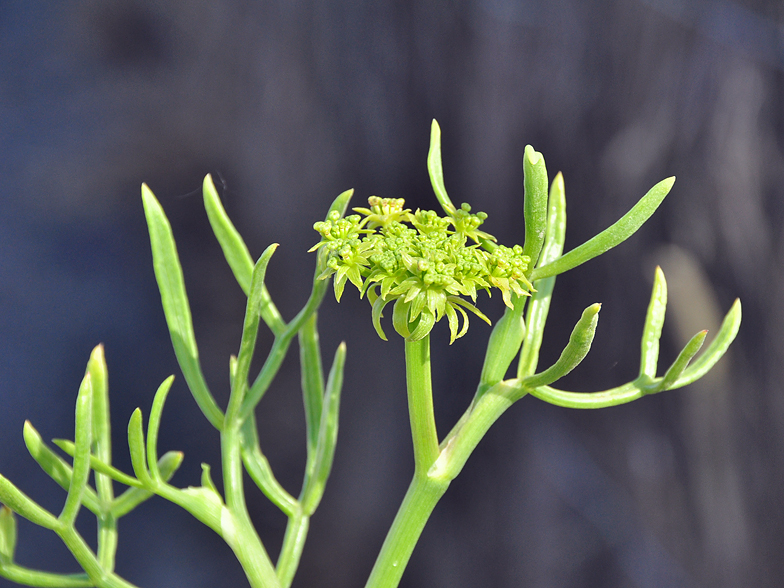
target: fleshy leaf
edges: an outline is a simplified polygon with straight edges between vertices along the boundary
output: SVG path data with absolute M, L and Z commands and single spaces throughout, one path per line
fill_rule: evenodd
M 656 378 L 659 349 L 659 342 L 661 335 L 664 321 L 667 302 L 667 285 L 662 269 L 657 266 L 655 274 L 651 297 L 646 317 L 641 344 L 641 353 L 640 376 L 646 375 L 651 378 Z
M 523 247 L 523 255 L 529 256 L 530 262 L 528 274 L 536 264 L 539 258 L 545 238 L 548 212 L 548 178 L 544 159 L 541 153 L 535 151 L 531 146 L 527 144 L 523 157 L 525 241 Z
M 150 237 L 155 274 L 161 296 L 162 303 L 175 354 L 186 381 L 197 403 L 207 418 L 216 428 L 221 429 L 223 414 L 217 405 L 208 388 L 200 366 L 198 349 L 194 333 L 190 308 L 185 288 L 184 279 L 171 227 L 161 206 L 150 189 L 143 183 L 142 188 L 142 196 Z
M 532 388 L 548 385 L 569 373 L 582 361 L 589 351 L 593 340 L 598 320 L 598 315 L 602 304 L 596 303 L 586 308 L 571 334 L 569 341 L 557 361 L 548 369 L 538 374 L 525 378 L 521 381 L 525 387 Z
M 625 215 L 615 223 L 588 241 L 548 264 L 535 268 L 528 277 L 533 281 L 563 273 L 604 253 L 624 241 L 636 232 L 652 215 L 670 191 L 675 181 L 673 176 L 658 183 Z
M 444 211 L 448 215 L 453 213 L 456 209 L 454 205 L 447 194 L 444 184 L 441 151 L 441 131 L 440 127 L 434 118 L 431 125 L 430 146 L 427 159 L 427 165 L 432 186 L 436 196 Z

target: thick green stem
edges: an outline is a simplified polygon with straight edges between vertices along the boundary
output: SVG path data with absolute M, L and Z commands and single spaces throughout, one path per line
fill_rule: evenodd
M 492 424 L 517 398 L 510 397 L 515 387 L 500 381 L 485 394 L 447 437 L 439 452 L 426 471 L 416 473 L 387 536 L 365 588 L 396 588 L 422 531 L 436 504 L 443 495 L 451 482 L 459 473 L 469 456 Z M 409 364 L 409 347 L 407 342 L 407 364 Z M 412 398 L 410 382 L 408 399 Z M 412 428 L 415 420 L 412 413 Z
M 415 546 L 434 508 L 449 486 L 449 481 L 432 479 L 425 476 L 415 475 L 385 540 L 365 588 L 397 588 Z
M 433 409 L 429 338 L 429 334 L 417 341 L 405 340 L 405 355 L 409 412 L 414 450 L 415 468 L 414 477 L 386 538 L 365 588 L 393 588 L 397 587 L 419 537 L 435 506 L 448 487 L 450 480 L 429 478 L 427 472 L 440 454 Z
M 415 468 L 416 475 L 426 475 L 427 471 L 438 455 L 438 440 L 433 409 L 430 357 L 429 334 L 422 339 L 415 341 L 405 340 L 405 353 L 409 414 L 414 448 Z
M 516 386 L 519 380 L 511 380 L 498 383 L 492 387 L 477 401 L 470 407 L 441 444 L 441 450 L 438 458 L 428 472 L 429 476 L 434 479 L 451 481 L 459 474 L 470 455 L 495 421 L 517 400 L 523 395 Z

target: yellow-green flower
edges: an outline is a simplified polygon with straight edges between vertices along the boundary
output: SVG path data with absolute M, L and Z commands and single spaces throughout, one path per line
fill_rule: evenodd
M 380 321 L 384 307 L 393 301 L 393 325 L 399 334 L 409 340 L 417 340 L 426 336 L 437 322 L 446 316 L 450 330 L 450 343 L 464 335 L 468 327 L 468 311 L 488 322 L 487 318 L 467 297 L 475 303 L 478 289 L 491 293 L 493 287 L 501 290 L 504 303 L 512 307 L 511 295 L 527 295 L 532 287 L 525 277 L 529 261 L 518 244 L 512 248 L 494 245 L 495 237 L 478 229 L 488 216 L 484 213 L 473 214 L 467 204 L 443 217 L 431 210 L 418 210 L 412 214 L 402 199 L 385 199 L 374 196 L 369 199 L 369 208 L 354 208 L 365 217 L 354 215 L 342 219 L 335 215 L 313 226 L 322 236 L 322 241 L 310 250 L 320 249 L 324 259 L 320 280 L 334 275 L 335 296 L 339 301 L 347 281 L 353 283 L 372 306 L 372 319 L 379 336 L 386 340 Z

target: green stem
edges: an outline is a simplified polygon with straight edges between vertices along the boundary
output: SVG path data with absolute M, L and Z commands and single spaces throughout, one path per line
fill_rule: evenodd
M 396 588 L 422 531 L 435 506 L 452 481 L 459 473 L 468 458 L 489 428 L 517 398 L 510 397 L 516 387 L 501 381 L 487 391 L 447 436 L 437 457 L 424 472 L 417 471 L 386 538 L 365 588 Z M 409 346 L 407 341 L 407 365 L 411 363 L 409 359 Z M 409 400 L 413 397 L 409 379 Z M 414 420 L 412 406 L 412 428 Z
M 305 306 L 286 326 L 285 330 L 281 334 L 276 336 L 270 352 L 254 382 L 243 399 L 240 411 L 240 416 L 243 421 L 247 419 L 269 387 L 285 357 L 289 346 L 293 338 L 303 325 L 318 308 L 325 295 L 328 283 L 325 279 L 314 283 L 311 294 Z
M 277 564 L 277 574 L 282 588 L 288 588 L 291 584 L 298 567 L 307 536 L 310 517 L 300 509 L 292 516 L 289 519 L 280 554 Z
M 255 298 L 259 293 L 259 286 L 263 281 L 263 269 L 266 265 L 263 254 L 254 272 L 240 351 L 232 380 L 232 388 L 221 431 L 221 452 L 226 511 L 221 513 L 220 528 L 221 535 L 234 552 L 253 588 L 279 588 L 280 584 L 273 565 L 250 518 L 245 500 L 242 452 L 242 427 L 244 420 L 239 415 L 247 388 L 247 374 L 254 348 L 258 325 L 258 317 Z
M 428 471 L 439 455 L 438 441 L 433 409 L 429 338 L 429 334 L 417 341 L 405 340 L 405 355 L 409 412 L 414 450 L 415 468 L 414 477 L 385 540 L 365 588 L 393 588 L 397 587 L 419 537 L 435 506 L 448 487 L 450 480 L 429 478 Z
M 431 467 L 428 473 L 431 479 L 451 481 L 459 474 L 470 455 L 495 421 L 517 400 L 525 393 L 519 393 L 518 380 L 500 381 L 485 392 L 467 411 L 442 442 L 439 457 Z
M 405 340 L 406 376 L 410 422 L 414 448 L 415 470 L 415 475 L 426 475 L 427 471 L 438 455 L 439 449 L 433 408 L 429 342 L 430 338 L 429 334 L 419 340 L 415 341 Z
M 396 588 L 421 533 L 435 506 L 452 481 L 459 473 L 468 458 L 489 428 L 517 399 L 515 386 L 505 382 L 499 382 L 484 394 L 445 439 L 436 460 L 432 461 L 427 471 L 416 473 L 387 536 L 365 588 Z M 409 358 L 407 341 L 407 364 Z M 413 398 L 409 389 L 409 399 Z
M 224 489 L 227 513 L 221 515 L 221 534 L 232 549 L 243 568 L 252 588 L 279 588 L 280 584 L 271 561 L 250 519 L 245 500 L 243 484 L 243 469 L 241 455 L 240 421 L 236 418 L 224 419 L 224 429 L 221 435 Z
M 114 567 L 114 557 L 117 550 L 118 542 L 117 518 L 109 511 L 98 516 L 98 551 L 97 555 L 100 563 L 107 570 L 112 571 Z M 110 480 L 106 477 L 96 473 L 96 479 L 100 476 L 105 480 Z
M 95 555 L 84 540 L 73 527 L 69 526 L 56 530 L 61 539 L 90 578 L 99 588 L 136 588 L 134 585 L 121 578 L 113 573 L 108 572 L 102 568 Z
M 415 475 L 390 529 L 368 580 L 365 588 L 396 588 L 399 584 L 400 580 L 422 531 L 434 508 L 449 486 L 449 481 L 429 478 L 425 475 Z

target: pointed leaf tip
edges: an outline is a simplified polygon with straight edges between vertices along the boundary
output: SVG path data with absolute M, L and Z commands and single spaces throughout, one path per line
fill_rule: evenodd
M 556 175 L 553 181 L 553 187 L 556 191 L 563 192 L 565 189 L 563 174 L 560 170 Z
M 532 282 L 544 278 L 557 275 L 573 268 L 611 249 L 624 241 L 636 232 L 656 210 L 670 191 L 675 180 L 675 176 L 662 180 L 649 190 L 621 219 L 591 239 L 562 256 L 544 265 L 534 268 L 529 277 Z

